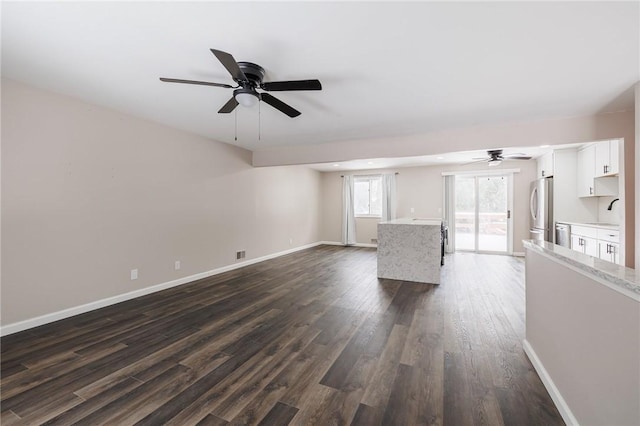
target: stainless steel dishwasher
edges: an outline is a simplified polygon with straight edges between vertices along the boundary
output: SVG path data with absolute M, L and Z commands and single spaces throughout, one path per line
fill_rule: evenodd
M 555 228 L 555 240 L 556 238 L 555 244 L 569 248 L 570 248 L 571 242 L 570 233 L 570 229 L 571 229 L 569 224 L 561 223 L 556 223 Z

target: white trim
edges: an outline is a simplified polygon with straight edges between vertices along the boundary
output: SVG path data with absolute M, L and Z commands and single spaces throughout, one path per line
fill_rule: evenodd
M 322 241 L 317 244 L 320 245 L 332 245 L 350 247 L 362 247 L 377 248 L 377 244 L 367 243 L 358 243 L 352 244 L 347 246 L 341 242 L 331 241 Z
M 323 241 L 319 242 L 319 245 L 330 245 L 343 246 L 345 245 L 341 242 L 335 241 Z
M 568 426 L 576 426 L 580 425 L 556 386 L 528 341 L 525 339 L 523 342 L 523 347 L 524 351 L 528 357 L 552 399 L 563 419 Z
M 441 174 L 442 176 L 457 175 L 480 175 L 484 176 L 489 175 L 498 175 L 510 173 L 520 173 L 519 167 L 514 169 L 509 169 L 487 170 L 473 170 L 442 172 Z
M 332 244 L 324 242 L 316 242 L 271 254 L 207 271 L 159 284 L 95 301 L 82 305 L 69 308 L 48 314 L 10 324 L 0 327 L 0 336 L 4 336 L 60 320 L 108 306 L 135 298 L 153 293 L 201 279 L 264 261 L 313 247 L 324 244 Z M 335 244 L 342 245 L 340 242 Z
M 523 252 L 514 252 L 511 254 L 515 257 L 525 257 L 525 253 Z

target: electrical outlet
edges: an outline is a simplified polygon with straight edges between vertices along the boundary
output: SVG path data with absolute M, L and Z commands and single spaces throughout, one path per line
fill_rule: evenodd
M 176 271 L 181 269 L 181 262 L 179 261 L 175 261 L 174 266 L 174 268 Z
M 138 269 L 132 269 L 130 273 L 130 276 L 131 280 L 135 280 L 138 279 Z
M 293 238 L 290 238 L 289 240 L 289 244 L 292 245 L 293 245 Z

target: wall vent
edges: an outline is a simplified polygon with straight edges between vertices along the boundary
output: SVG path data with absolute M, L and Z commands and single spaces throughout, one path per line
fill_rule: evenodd
M 243 259 L 246 257 L 246 254 L 244 250 L 242 251 L 237 251 L 236 254 L 236 260 Z

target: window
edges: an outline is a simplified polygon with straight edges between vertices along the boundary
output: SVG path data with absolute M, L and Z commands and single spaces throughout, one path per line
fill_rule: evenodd
M 381 176 L 356 176 L 354 179 L 354 208 L 356 217 L 381 217 L 382 213 L 382 185 Z

